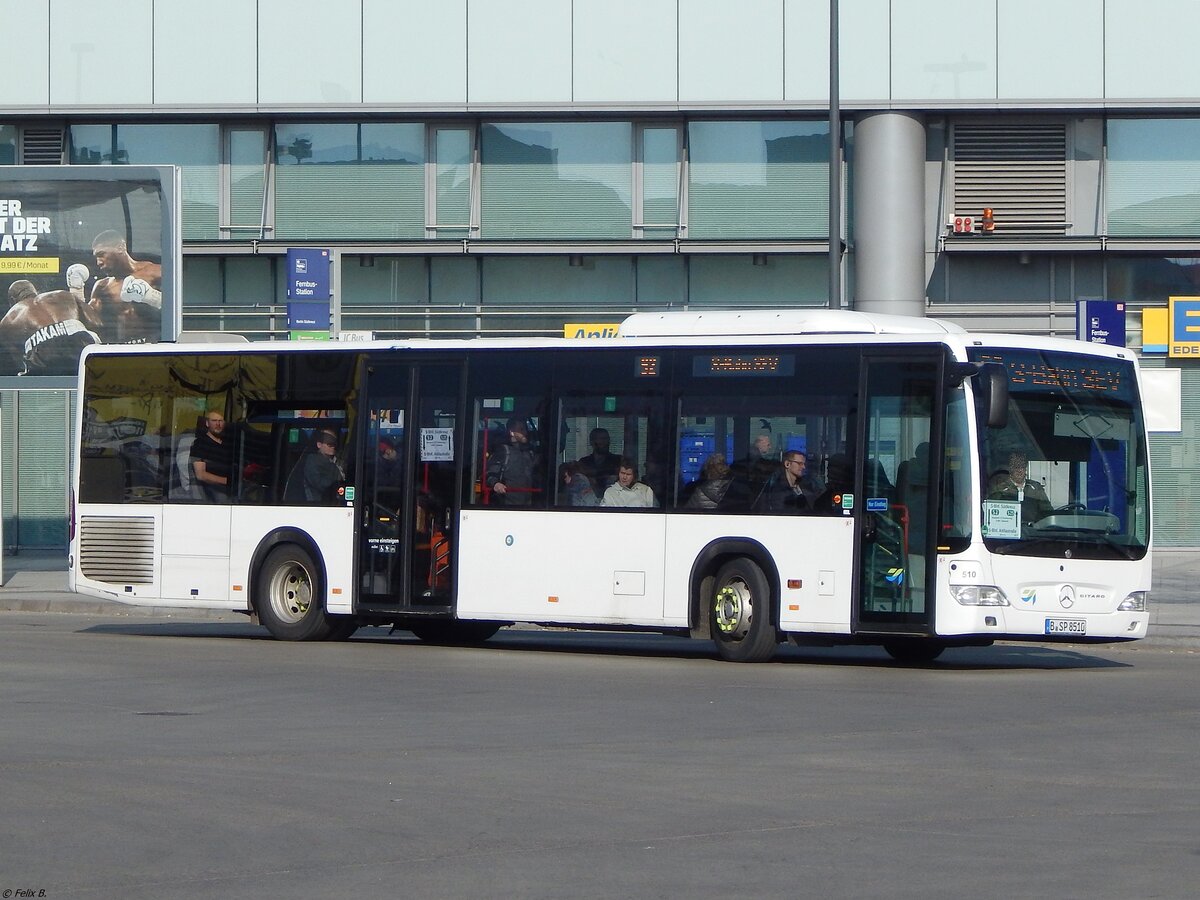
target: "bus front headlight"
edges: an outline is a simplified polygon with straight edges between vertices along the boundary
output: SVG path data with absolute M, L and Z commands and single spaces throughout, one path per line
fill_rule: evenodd
M 1118 606 L 1118 611 L 1126 612 L 1131 611 L 1143 612 L 1147 610 L 1149 591 L 1136 591 L 1129 594 Z
M 1007 596 L 999 587 L 987 585 L 960 585 L 951 589 L 956 600 L 960 605 L 971 606 L 1010 606 Z

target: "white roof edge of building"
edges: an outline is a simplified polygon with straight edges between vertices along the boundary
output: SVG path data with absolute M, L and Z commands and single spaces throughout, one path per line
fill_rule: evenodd
M 719 335 L 885 334 L 964 334 L 966 330 L 951 322 L 933 318 L 867 313 L 849 310 L 800 309 L 727 311 L 682 311 L 633 313 L 621 323 L 618 333 L 620 337 L 665 337 Z

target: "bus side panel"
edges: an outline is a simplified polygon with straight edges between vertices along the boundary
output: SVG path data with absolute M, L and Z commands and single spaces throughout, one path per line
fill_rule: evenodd
M 687 621 L 689 602 L 689 579 L 694 563 L 705 547 L 716 541 L 743 539 L 761 544 L 771 556 L 777 568 L 781 589 L 779 626 L 784 631 L 832 633 L 849 633 L 853 591 L 853 519 L 809 516 L 733 516 L 681 515 L 671 517 L 668 524 L 667 561 L 668 577 L 665 598 L 665 617 L 671 621 Z M 799 582 L 799 587 L 788 587 L 789 581 Z
M 571 624 L 612 624 L 663 625 L 663 574 L 665 515 L 653 513 L 485 510 L 475 509 L 460 514 L 458 612 L 460 618 L 511 620 Z M 686 619 L 670 624 L 686 626 Z
M 331 613 L 348 614 L 353 612 L 354 586 L 353 582 L 354 520 L 355 510 L 351 507 L 294 507 L 238 506 L 232 508 L 232 538 L 230 552 L 230 577 L 233 597 L 245 598 L 241 608 L 249 608 L 249 595 L 255 573 L 250 570 L 255 551 L 266 536 L 281 528 L 297 529 L 312 538 L 322 558 L 326 573 L 326 610 Z
M 230 599 L 229 582 L 229 563 L 231 508 L 223 505 L 184 504 L 162 506 L 161 575 L 161 596 L 165 599 L 196 601 L 197 605 L 206 605 L 210 602 L 223 606 Z

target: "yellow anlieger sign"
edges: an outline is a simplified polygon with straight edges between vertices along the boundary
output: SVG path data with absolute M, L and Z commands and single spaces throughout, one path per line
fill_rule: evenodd
M 617 337 L 619 323 L 565 323 L 563 333 L 565 338 L 582 339 Z
M 26 258 L 18 257 L 0 257 L 0 273 L 11 274 L 57 274 L 60 270 L 60 262 L 59 258 L 31 257 Z

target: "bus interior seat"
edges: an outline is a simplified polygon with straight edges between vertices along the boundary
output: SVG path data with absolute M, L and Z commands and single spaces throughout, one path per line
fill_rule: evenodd
M 198 500 L 202 499 L 199 487 L 195 482 L 190 459 L 190 451 L 196 439 L 196 432 L 190 432 L 183 435 L 178 439 L 173 459 L 173 475 L 169 491 L 170 500 Z

